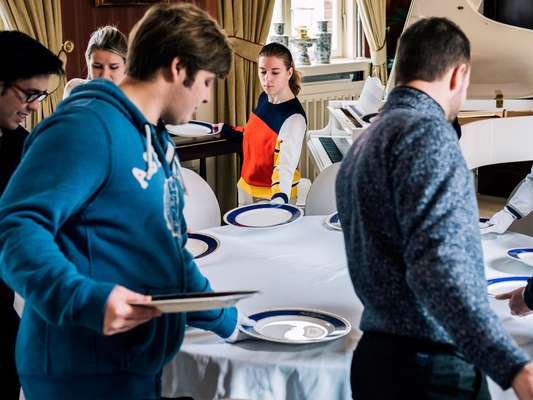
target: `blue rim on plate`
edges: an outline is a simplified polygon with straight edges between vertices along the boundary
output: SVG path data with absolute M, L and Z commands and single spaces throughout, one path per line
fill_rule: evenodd
M 335 328 L 325 337 L 318 339 L 313 339 L 293 341 L 282 339 L 277 339 L 265 336 L 255 331 L 253 326 L 240 326 L 239 329 L 250 336 L 260 339 L 279 343 L 298 344 L 305 344 L 331 341 L 342 337 L 348 334 L 351 330 L 351 323 L 345 318 L 335 314 L 319 310 L 300 308 L 281 308 L 277 309 L 271 309 L 253 314 L 247 317 L 257 322 L 264 319 L 274 317 L 304 317 L 311 318 L 327 322 Z
M 521 281 L 526 281 L 531 277 L 525 276 L 513 276 L 509 277 L 504 277 L 489 279 L 487 281 L 487 286 L 489 286 L 495 284 L 504 282 Z
M 224 215 L 223 220 L 228 224 L 240 227 L 252 228 L 257 229 L 272 228 L 285 225 L 295 221 L 302 217 L 302 211 L 298 207 L 288 204 L 255 203 L 254 204 L 238 207 L 229 211 Z M 278 209 L 286 210 L 291 213 L 290 218 L 285 221 L 276 224 L 261 226 L 247 225 L 237 222 L 237 217 L 243 213 L 263 208 Z
M 512 248 L 507 251 L 507 253 L 508 257 L 521 262 L 529 266 L 533 266 L 533 264 L 527 262 L 519 257 L 520 254 L 529 253 L 533 253 L 533 248 Z
M 335 230 L 342 230 L 338 214 L 338 212 L 335 212 L 327 216 L 325 222 L 327 226 Z
M 497 278 L 487 279 L 487 290 L 490 286 L 495 285 L 500 283 L 511 282 L 523 282 L 527 283 L 527 281 L 531 278 L 528 276 L 512 276 L 508 277 L 501 277 Z M 491 296 L 495 295 L 489 291 L 488 291 L 487 295 Z
M 203 252 L 193 257 L 197 259 L 208 255 L 215 251 L 219 247 L 220 243 L 217 238 L 213 236 L 205 234 L 197 233 L 188 233 L 188 240 L 192 239 L 204 242 L 207 246 L 207 249 Z
M 212 132 L 213 130 L 213 124 L 207 122 L 195 120 L 192 120 L 188 122 L 191 124 L 193 124 L 203 126 L 207 128 Z

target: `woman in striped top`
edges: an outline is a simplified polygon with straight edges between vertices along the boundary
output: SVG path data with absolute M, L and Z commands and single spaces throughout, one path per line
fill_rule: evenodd
M 257 106 L 244 127 L 219 124 L 222 136 L 227 138 L 243 140 L 243 164 L 240 179 L 238 183 L 239 205 L 249 204 L 262 198 L 277 203 L 295 202 L 300 174 L 297 169 L 307 125 L 305 111 L 296 96 L 300 90 L 300 73 L 296 71 L 291 53 L 285 46 L 277 43 L 270 43 L 263 47 L 259 55 L 258 64 L 258 74 L 263 91 L 259 97 Z

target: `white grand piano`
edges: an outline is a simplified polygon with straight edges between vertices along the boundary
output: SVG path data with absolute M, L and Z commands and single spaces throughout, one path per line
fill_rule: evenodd
M 366 80 L 359 99 L 354 101 L 348 100 L 338 100 L 330 101 L 327 108 L 330 116 L 327 126 L 321 130 L 309 131 L 307 135 L 307 142 L 308 150 L 315 165 L 318 171 L 322 171 L 333 163 L 340 161 L 351 146 L 353 142 L 369 124 L 372 116 L 376 115 L 383 102 L 384 88 L 378 78 L 368 77 Z
M 468 98 L 459 117 L 461 124 L 489 117 L 497 117 L 510 118 L 516 116 L 533 115 L 533 30 L 513 26 L 492 20 L 482 15 L 483 0 L 412 0 L 404 29 L 422 18 L 433 16 L 448 18 L 458 24 L 471 41 L 471 61 L 472 65 L 471 80 L 468 92 Z M 309 132 L 307 144 L 312 161 L 319 171 L 340 160 L 356 137 L 369 125 L 352 114 L 363 127 L 356 126 L 351 118 L 344 118 L 345 109 L 351 110 L 351 105 L 357 108 L 360 100 L 349 102 L 330 102 L 330 118 L 327 126 L 321 130 Z M 394 66 L 385 93 L 389 92 L 394 85 Z M 533 117 L 524 119 L 524 123 L 533 124 Z

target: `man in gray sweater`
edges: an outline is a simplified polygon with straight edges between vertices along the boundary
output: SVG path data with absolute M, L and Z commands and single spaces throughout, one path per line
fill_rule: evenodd
M 474 187 L 451 124 L 465 100 L 470 74 L 470 46 L 467 37 L 452 21 L 440 18 L 422 19 L 407 29 L 400 40 L 396 63 L 397 86 L 389 95 L 380 115 L 354 144 L 342 163 L 336 184 L 338 210 L 345 238 L 349 269 L 355 290 L 364 305 L 360 328 L 364 333 L 354 353 L 351 372 L 352 391 L 355 399 L 489 399 L 485 373 L 503 388 L 513 387 L 521 399 L 533 399 L 533 366 L 504 329 L 488 304 Z

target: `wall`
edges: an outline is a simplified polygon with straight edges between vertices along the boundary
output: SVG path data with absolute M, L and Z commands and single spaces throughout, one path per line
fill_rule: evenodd
M 148 6 L 94 7 L 94 0 L 62 0 L 61 4 L 63 32 L 63 40 L 70 40 L 74 43 L 75 47 L 74 51 L 68 55 L 67 70 L 67 78 L 79 77 L 86 78 L 87 71 L 84 54 L 90 34 L 94 31 L 97 27 L 110 24 L 115 26 L 127 35 L 135 23 L 142 17 Z M 193 3 L 205 10 L 216 19 L 217 16 L 217 2 L 214 0 L 185 0 Z M 181 0 L 170 0 L 170 2 L 178 2 Z

